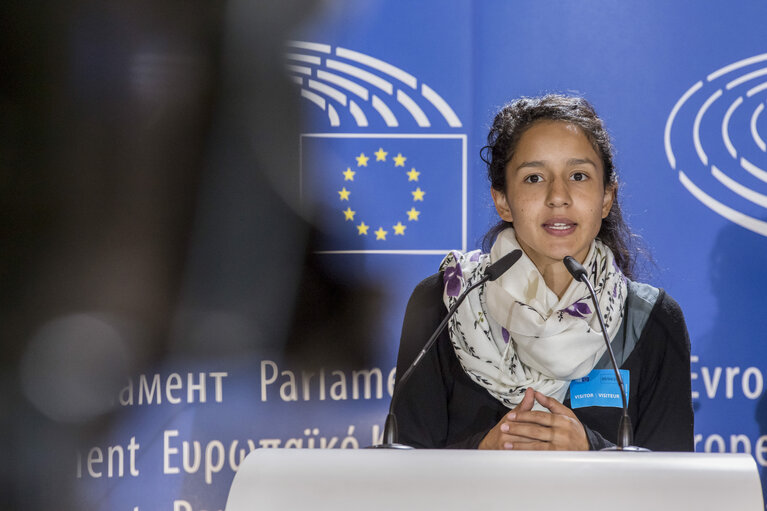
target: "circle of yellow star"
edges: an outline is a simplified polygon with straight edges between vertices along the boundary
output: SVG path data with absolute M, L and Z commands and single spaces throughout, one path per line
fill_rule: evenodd
M 418 211 L 413 207 L 408 211 L 406 212 L 408 216 L 408 220 L 411 221 L 413 220 L 418 221 L 418 218 L 420 214 L 420 211 Z
M 405 164 L 407 159 L 401 152 L 392 158 L 395 167 L 403 167 L 403 171 L 408 177 L 409 182 L 419 182 L 420 172 L 413 167 L 408 171 L 404 171 Z M 360 224 L 354 224 L 360 236 L 368 236 L 371 227 L 359 218 Z M 392 228 L 395 236 L 404 236 L 408 226 L 399 220 Z M 376 162 L 380 161 L 387 162 L 389 152 L 380 147 L 373 154 Z M 362 152 L 355 158 L 357 167 L 368 167 L 368 163 L 371 158 Z M 380 226 L 373 232 L 378 240 L 386 241 L 389 231 Z M 421 212 L 412 206 L 406 213 L 409 221 L 418 221 Z M 348 167 L 342 173 L 345 181 L 354 182 L 357 172 Z M 354 222 L 357 212 L 348 207 L 342 211 L 345 220 Z M 411 192 L 414 200 L 424 202 L 425 191 L 418 187 Z M 347 190 L 345 186 L 338 192 L 340 201 L 350 201 L 351 190 Z
M 389 154 L 386 152 L 381 148 L 379 148 L 379 150 L 374 153 L 376 157 L 376 161 L 386 161 L 386 156 Z

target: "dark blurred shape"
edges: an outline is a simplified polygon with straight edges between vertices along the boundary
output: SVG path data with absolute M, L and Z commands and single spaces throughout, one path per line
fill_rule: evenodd
M 232 359 L 264 352 L 285 352 L 287 339 L 298 360 L 309 363 L 319 356 L 351 364 L 364 363 L 364 328 L 372 321 L 375 305 L 368 306 L 368 289 L 337 283 L 312 254 L 308 234 L 313 228 L 297 202 L 299 117 L 295 92 L 283 75 L 283 42 L 293 28 L 315 10 L 314 0 L 271 2 L 187 0 L 164 2 L 65 1 L 48 3 L 16 0 L 3 2 L 0 24 L 0 323 L 4 334 L 0 367 L 0 453 L 0 501 L 6 509 L 84 509 L 74 496 L 73 454 L 81 443 L 92 445 L 114 425 L 107 396 L 116 396 L 127 375 L 176 360 Z M 333 310 L 343 314 L 343 328 L 324 320 Z
M 111 410 L 114 400 L 114 392 L 122 386 L 129 376 L 128 370 L 131 360 L 130 346 L 134 344 L 116 324 L 108 318 L 85 314 L 73 314 L 49 322 L 41 327 L 28 344 L 21 362 L 21 381 L 23 394 L 39 411 L 54 421 L 69 423 L 85 422 Z
M 374 336 L 370 333 L 376 328 L 384 298 L 382 291 L 371 285 L 344 279 L 340 274 L 343 270 L 330 267 L 319 254 L 307 253 L 303 265 L 304 275 L 298 289 L 291 328 L 287 336 L 285 351 L 291 364 L 303 368 L 336 367 L 366 367 L 370 365 L 375 347 L 369 344 Z M 310 246 L 320 245 L 318 238 L 323 234 L 314 229 L 309 238 Z

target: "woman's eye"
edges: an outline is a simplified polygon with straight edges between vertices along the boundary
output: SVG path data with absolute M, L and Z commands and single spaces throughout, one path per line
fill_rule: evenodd
M 585 173 L 579 172 L 577 172 L 572 175 L 572 179 L 575 181 L 583 181 L 587 179 L 588 177 Z
M 542 179 L 540 175 L 531 175 L 526 177 L 524 181 L 528 183 L 537 183 L 541 181 Z

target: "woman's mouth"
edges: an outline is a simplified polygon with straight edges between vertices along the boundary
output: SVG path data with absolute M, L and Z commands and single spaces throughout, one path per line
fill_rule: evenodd
M 577 224 L 572 222 L 550 222 L 543 224 L 543 228 L 550 234 L 557 236 L 565 236 L 571 234 L 576 228 Z

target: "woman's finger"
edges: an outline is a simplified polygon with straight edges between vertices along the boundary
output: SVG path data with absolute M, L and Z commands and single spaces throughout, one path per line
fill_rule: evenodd
M 539 411 L 525 411 L 515 413 L 514 419 L 507 419 L 508 422 L 515 422 L 517 423 L 524 422 L 543 425 L 544 426 L 551 427 L 556 416 L 549 412 Z
M 537 391 L 535 393 L 535 400 L 543 406 L 548 409 L 553 413 L 561 414 L 569 416 L 575 416 L 571 409 L 565 406 L 557 400 L 553 398 L 541 393 Z
M 535 396 L 536 392 L 532 388 L 528 388 L 525 390 L 525 394 L 522 400 L 513 410 L 514 412 L 519 411 L 527 411 L 531 410 L 535 402 Z
M 515 422 L 509 424 L 509 428 L 505 433 L 509 435 L 522 437 L 534 440 L 550 442 L 553 438 L 555 433 L 553 428 L 530 423 L 521 423 Z
M 540 442 L 540 440 L 530 438 L 521 436 L 513 435 L 504 435 L 502 442 L 509 442 L 513 444 L 513 445 L 524 444 L 535 442 Z
M 522 442 L 512 443 L 511 447 L 506 449 L 511 450 L 528 450 L 533 451 L 550 450 L 554 450 L 554 446 L 548 442 L 533 441 L 531 442 Z

